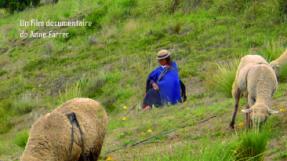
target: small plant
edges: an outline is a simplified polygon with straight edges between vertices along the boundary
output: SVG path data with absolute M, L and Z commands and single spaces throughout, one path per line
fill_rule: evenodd
M 28 130 L 24 130 L 19 132 L 18 132 L 15 137 L 14 142 L 15 144 L 22 148 L 25 148 L 26 144 L 28 140 L 29 135 Z
M 240 160 L 243 161 L 247 160 L 258 161 L 262 161 L 264 158 L 264 154 L 268 140 L 268 133 L 263 131 L 255 130 L 251 131 L 249 131 L 242 134 L 239 138 L 240 138 L 238 146 L 235 151 L 235 154 L 236 160 Z

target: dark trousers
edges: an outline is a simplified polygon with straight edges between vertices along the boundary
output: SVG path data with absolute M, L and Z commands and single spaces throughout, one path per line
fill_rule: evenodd
M 161 98 L 159 92 L 160 91 L 155 90 L 152 88 L 148 90 L 145 96 L 143 103 L 143 107 L 149 106 L 151 107 L 153 106 L 158 107 L 162 106 L 162 103 Z

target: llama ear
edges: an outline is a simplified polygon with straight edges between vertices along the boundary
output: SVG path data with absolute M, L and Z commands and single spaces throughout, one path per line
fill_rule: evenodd
M 252 109 L 250 108 L 248 109 L 242 109 L 241 111 L 244 113 L 248 113 L 252 112 Z
M 271 114 L 278 114 L 280 112 L 275 110 L 269 109 L 268 109 L 268 113 Z

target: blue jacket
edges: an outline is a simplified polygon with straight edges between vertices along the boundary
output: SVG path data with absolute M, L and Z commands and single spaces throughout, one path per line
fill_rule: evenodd
M 177 64 L 174 62 L 172 62 L 171 67 L 166 73 L 160 80 L 158 80 L 161 74 L 164 70 L 164 67 L 160 66 L 158 67 L 149 74 L 148 78 L 147 83 L 150 84 L 153 82 L 157 83 L 159 87 L 159 91 L 162 103 L 165 104 L 169 103 L 171 104 L 175 104 L 181 101 L 181 94 L 180 81 L 179 77 Z

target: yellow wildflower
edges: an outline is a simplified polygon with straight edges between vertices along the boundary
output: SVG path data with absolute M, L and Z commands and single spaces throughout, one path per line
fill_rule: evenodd
M 124 105 L 123 108 L 125 110 L 129 109 L 128 108 L 128 107 Z
M 152 133 L 153 132 L 152 129 L 148 129 L 147 131 L 148 133 Z
M 282 112 L 286 112 L 286 108 L 282 107 L 284 108 L 280 108 L 279 111 Z
M 113 161 L 113 158 L 110 156 L 109 155 L 106 159 L 106 161 Z
M 238 125 L 239 128 L 244 128 L 244 123 L 242 122 L 241 121 Z

